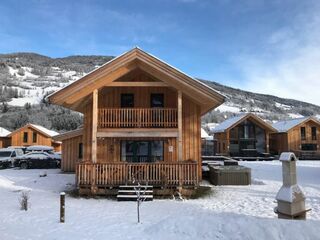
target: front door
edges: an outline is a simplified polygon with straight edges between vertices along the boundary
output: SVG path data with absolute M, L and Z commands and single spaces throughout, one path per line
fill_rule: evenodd
M 163 159 L 163 141 L 142 141 L 128 140 L 124 140 L 122 141 L 121 142 L 121 157 L 122 161 L 131 162 L 151 162 L 162 161 Z

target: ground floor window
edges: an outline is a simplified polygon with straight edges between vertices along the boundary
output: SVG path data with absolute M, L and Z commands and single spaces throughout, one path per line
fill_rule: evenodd
M 301 146 L 301 150 L 306 151 L 316 151 L 317 149 L 317 144 L 302 144 Z
M 164 151 L 164 145 L 163 141 L 158 140 L 156 141 L 146 141 L 126 140 L 122 140 L 121 143 L 121 159 L 122 161 L 131 162 L 150 162 L 163 161 Z

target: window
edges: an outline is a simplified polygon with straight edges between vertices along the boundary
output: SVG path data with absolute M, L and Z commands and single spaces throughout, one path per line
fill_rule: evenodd
M 130 108 L 134 107 L 134 94 L 121 94 L 121 107 L 124 108 Z
M 317 128 L 315 127 L 311 127 L 312 135 L 312 140 L 317 140 Z
M 23 142 L 26 143 L 28 142 L 28 132 L 24 132 L 23 135 Z
M 33 143 L 36 143 L 37 141 L 37 133 L 35 132 L 33 132 Z
M 159 107 L 163 108 L 164 106 L 164 94 L 151 94 L 151 102 L 150 104 L 152 108 L 155 107 Z
M 304 151 L 316 151 L 317 149 L 317 144 L 302 144 L 301 146 L 301 150 Z
M 79 159 L 82 159 L 83 157 L 83 143 L 79 143 L 78 156 Z
M 301 140 L 306 140 L 306 131 L 305 127 L 301 127 Z

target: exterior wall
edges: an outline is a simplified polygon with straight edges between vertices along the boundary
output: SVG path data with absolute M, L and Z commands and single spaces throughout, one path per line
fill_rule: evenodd
M 57 151 L 61 151 L 61 149 L 60 144 L 53 144 L 52 139 L 52 138 L 46 136 L 41 133 L 30 127 L 26 127 L 22 128 L 18 131 L 13 133 L 11 136 L 11 145 L 14 146 L 26 146 L 24 147 L 35 145 L 39 145 L 50 146 L 54 147 L 54 150 Z M 26 132 L 28 133 L 28 141 L 26 142 L 23 141 L 23 137 L 25 131 Z M 36 132 L 37 134 L 37 141 L 35 142 L 33 142 L 33 133 Z
M 83 137 L 81 136 L 75 136 L 77 137 L 70 138 L 62 141 L 62 153 L 61 170 L 65 172 L 74 172 L 76 163 L 81 161 L 81 159 L 79 157 L 79 144 L 83 142 Z
M 215 133 L 214 135 L 214 139 L 217 140 L 217 154 L 222 155 L 228 155 L 229 153 L 228 148 L 228 144 L 227 133 L 225 132 L 221 133 Z
M 7 137 L 0 137 L 0 148 L 5 148 L 11 145 L 11 139 Z
M 283 152 L 289 151 L 288 146 L 288 137 L 287 133 L 274 133 L 270 135 L 270 152 L 273 154 L 279 154 Z
M 185 97 L 183 97 L 183 150 L 183 160 L 195 160 L 199 161 L 199 167 L 201 164 L 201 141 L 201 124 L 200 107 Z M 98 162 L 116 162 L 120 160 L 120 138 L 102 138 L 98 140 L 98 147 L 97 156 Z M 92 127 L 92 101 L 89 101 L 85 107 L 84 116 L 84 132 L 83 136 L 84 150 L 84 161 L 91 161 Z M 177 138 L 166 138 L 165 147 L 165 161 L 177 161 Z M 152 88 L 148 90 L 143 90 L 139 88 L 135 92 L 143 92 L 142 96 L 146 98 L 140 102 L 150 104 L 148 99 L 150 99 L 150 93 L 163 93 L 159 90 L 154 92 Z M 173 99 L 170 98 L 175 96 L 175 102 L 177 102 L 177 94 L 170 90 L 167 98 L 165 96 L 165 104 L 167 99 L 172 99 L 167 102 L 171 102 L 170 106 L 174 107 Z M 106 106 L 107 102 L 106 98 L 99 96 L 99 106 L 103 105 Z M 174 149 L 172 153 L 168 153 L 169 146 L 173 146 Z M 150 107 L 150 105 L 140 105 L 140 107 Z M 117 97 L 113 96 L 113 99 L 120 99 L 120 95 Z M 141 138 L 140 139 L 150 140 L 153 138 Z M 104 99 L 104 105 L 100 102 Z M 118 92 L 126 92 L 125 90 Z M 135 131 L 139 131 L 138 127 Z M 118 108 L 118 103 L 115 103 Z M 138 97 L 134 98 L 138 100 Z M 142 88 L 146 89 L 146 87 Z
M 308 121 L 291 129 L 286 133 L 275 133 L 271 135 L 270 143 L 272 150 L 273 151 L 279 154 L 282 152 L 287 151 L 291 151 L 298 155 L 301 150 L 301 144 L 315 144 L 318 146 L 316 151 L 320 151 L 319 146 L 320 144 L 320 126 L 312 121 Z M 312 140 L 311 126 L 312 127 L 317 127 L 317 140 Z M 306 139 L 304 140 L 301 139 L 301 127 L 305 127 L 306 131 Z

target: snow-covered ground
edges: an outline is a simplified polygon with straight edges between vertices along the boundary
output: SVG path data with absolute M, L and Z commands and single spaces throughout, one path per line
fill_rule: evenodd
M 74 182 L 74 174 L 62 174 L 57 170 L 47 170 L 48 177 L 38 177 L 42 170 L 22 170 L 12 169 L 0 170 L 0 231 L 0 240 L 23 239 L 144 239 L 320 239 L 319 231 L 320 221 L 320 162 L 304 161 L 298 162 L 298 180 L 307 198 L 307 205 L 313 209 L 308 215 L 308 220 L 302 221 L 279 220 L 273 212 L 275 205 L 275 196 L 281 185 L 281 163 L 276 162 L 241 162 L 241 164 L 252 168 L 253 185 L 249 186 L 221 186 L 217 187 L 204 183 L 212 187 L 210 195 L 199 199 L 182 201 L 170 200 L 158 200 L 143 203 L 141 209 L 142 224 L 136 224 L 136 204 L 132 202 L 120 202 L 104 199 L 96 199 L 76 198 L 66 195 L 66 224 L 59 223 L 59 192 L 72 189 Z M 20 211 L 18 200 L 22 190 L 30 192 L 31 208 L 27 211 Z

